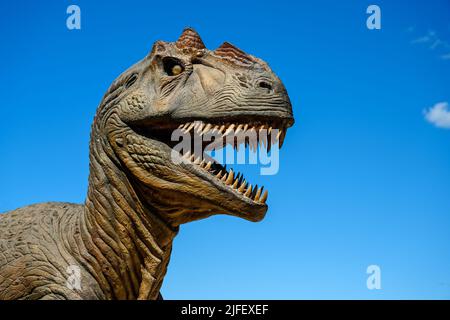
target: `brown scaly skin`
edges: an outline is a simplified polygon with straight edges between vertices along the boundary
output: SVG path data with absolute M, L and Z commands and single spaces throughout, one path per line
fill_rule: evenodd
M 192 121 L 202 121 L 218 131 L 228 128 L 231 123 L 249 124 L 251 128 L 270 127 L 282 129 L 281 142 L 288 127 L 293 124 L 292 110 L 284 85 L 263 61 L 247 54 L 226 42 L 214 51 L 207 50 L 196 32 L 188 27 L 176 43 L 157 41 L 148 56 L 121 75 L 111 86 L 99 106 L 92 128 L 90 148 L 90 170 L 88 194 L 85 205 L 65 203 L 48 203 L 32 205 L 12 211 L 0 216 L 0 299 L 156 299 L 167 269 L 173 240 L 181 224 L 208 217 L 213 214 L 227 214 L 241 217 L 251 221 L 260 221 L 267 211 L 266 196 L 259 190 L 246 186 L 241 177 L 232 188 L 233 173 L 227 172 L 223 181 L 214 175 L 223 168 L 189 162 L 177 164 L 171 160 L 171 142 L 167 135 L 179 126 L 186 129 Z M 68 288 L 66 284 L 69 275 L 66 268 L 71 265 L 79 266 L 81 271 L 81 290 Z

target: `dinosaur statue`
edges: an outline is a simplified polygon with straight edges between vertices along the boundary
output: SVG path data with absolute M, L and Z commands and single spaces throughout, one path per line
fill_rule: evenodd
M 106 92 L 97 110 L 91 130 L 89 187 L 85 204 L 52 202 L 30 205 L 0 215 L 0 299 L 159 299 L 159 291 L 169 263 L 173 240 L 181 224 L 219 214 L 227 214 L 253 221 L 261 221 L 267 210 L 267 191 L 252 186 L 219 163 L 205 162 L 183 154 L 184 161 L 177 163 L 171 159 L 174 143 L 170 137 L 174 129 L 203 134 L 212 131 L 224 135 L 230 131 L 278 130 L 278 144 L 282 144 L 286 131 L 294 122 L 290 100 L 282 83 L 265 62 L 226 42 L 214 50 L 208 50 L 199 36 L 192 28 L 186 28 L 176 42 L 156 41 L 148 55 L 117 78 Z M 80 285 L 67 279 L 76 275 Z

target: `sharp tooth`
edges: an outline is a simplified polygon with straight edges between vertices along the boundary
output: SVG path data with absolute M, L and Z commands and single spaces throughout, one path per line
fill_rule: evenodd
M 227 173 L 225 173 L 221 180 L 221 181 L 225 182 L 227 179 Z
M 219 180 L 221 177 L 222 171 L 221 169 L 218 174 L 216 176 Z
M 283 130 L 280 129 L 276 137 L 277 142 L 278 141 L 283 131 Z
M 228 177 L 226 181 L 226 184 L 229 185 L 233 182 L 234 178 L 234 174 L 231 168 L 229 173 L 228 176 Z
M 235 182 L 234 182 L 232 187 L 235 189 L 236 189 L 238 185 L 239 179 L 235 179 Z
M 203 135 L 204 134 L 208 132 L 212 127 L 212 126 L 211 124 L 207 124 L 203 130 L 201 134 Z
M 190 155 L 190 151 L 186 151 L 188 152 L 184 154 L 183 157 L 187 159 L 188 159 Z
M 209 170 L 211 167 L 212 163 L 210 160 L 205 167 L 206 170 Z
M 183 128 L 185 125 L 186 124 L 180 124 L 178 128 L 179 129 Z
M 258 190 L 258 185 L 255 185 L 255 186 L 252 191 L 251 195 L 249 197 L 250 199 L 254 200 L 254 198 Z
M 196 124 L 192 123 L 185 129 L 185 133 L 191 132 L 190 131 L 194 126 Z
M 262 190 L 261 186 L 257 191 L 257 192 L 254 198 L 254 201 L 258 201 L 261 195 Z
M 236 135 L 242 130 L 243 126 L 241 123 L 239 126 L 238 124 L 237 130 L 236 128 L 235 135 Z
M 286 131 L 282 130 L 283 133 L 281 134 L 280 141 L 280 148 L 281 148 L 284 142 L 285 137 L 286 133 Z
M 191 162 L 194 162 L 195 158 L 195 155 L 192 155 L 190 159 Z
M 204 159 L 203 159 L 200 164 L 201 167 L 204 167 L 206 163 Z
M 245 124 L 243 130 L 244 132 L 247 131 L 249 125 L 247 124 Z
M 219 134 L 220 132 L 221 134 L 226 127 L 225 125 L 222 125 L 219 130 Z
M 211 133 L 213 134 L 217 131 L 219 130 L 219 126 L 217 124 L 213 129 Z
M 194 164 L 198 164 L 196 165 L 200 164 L 200 157 L 198 157 L 194 162 Z
M 265 203 L 267 199 L 268 195 L 268 191 L 266 189 L 260 200 L 261 203 Z
M 253 127 L 248 130 L 249 132 L 249 137 L 257 136 L 257 132 L 256 132 L 254 127 Z
M 204 125 L 201 121 L 200 124 L 199 123 L 197 130 L 196 128 L 196 132 L 200 134 L 201 133 L 204 126 Z
M 272 136 L 272 127 L 269 127 L 267 137 L 267 152 L 270 152 L 272 144 L 273 137 Z
M 245 180 L 244 180 L 238 189 L 238 191 L 242 193 L 244 191 L 246 184 L 247 184 Z
M 227 135 L 234 129 L 235 125 L 233 124 L 231 124 L 226 131 L 224 135 Z
M 244 195 L 247 197 L 249 197 L 252 191 L 252 185 L 250 184 L 247 190 Z

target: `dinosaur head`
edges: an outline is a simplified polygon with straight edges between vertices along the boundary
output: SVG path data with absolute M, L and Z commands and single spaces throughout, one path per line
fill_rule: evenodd
M 183 161 L 174 161 L 174 148 L 180 141 L 173 141 L 174 130 L 179 130 L 183 134 L 200 137 L 211 133 L 220 141 L 231 134 L 254 132 L 257 140 L 261 140 L 260 129 L 269 132 L 268 139 L 281 145 L 288 127 L 294 123 L 290 101 L 282 82 L 263 61 L 246 53 L 226 42 L 214 50 L 208 50 L 199 36 L 193 29 L 187 28 L 176 42 L 157 41 L 148 55 L 115 80 L 104 97 L 96 117 L 96 123 L 102 127 L 103 134 L 107 137 L 107 150 L 115 157 L 139 196 L 145 204 L 158 211 L 160 216 L 174 226 L 207 217 L 213 214 L 228 214 L 254 221 L 262 220 L 267 210 L 267 193 L 245 181 L 242 175 L 228 171 L 220 163 L 198 158 L 199 154 L 192 149 L 175 154 Z M 237 145 L 236 139 L 230 143 Z

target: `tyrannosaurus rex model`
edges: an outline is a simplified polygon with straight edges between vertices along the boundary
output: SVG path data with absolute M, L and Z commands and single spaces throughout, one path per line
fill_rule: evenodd
M 219 163 L 199 160 L 195 155 L 183 154 L 181 162 L 173 161 L 173 143 L 171 137 L 174 130 L 201 135 L 212 132 L 224 137 L 241 132 L 254 132 L 258 143 L 261 138 L 261 130 L 277 132 L 275 140 L 281 145 L 287 128 L 293 124 L 292 108 L 286 91 L 282 83 L 265 62 L 240 50 L 226 42 L 213 51 L 207 50 L 199 36 L 193 29 L 187 28 L 175 43 L 157 41 L 148 55 L 116 79 L 106 93 L 97 111 L 92 128 L 90 147 L 90 172 L 87 198 L 84 205 L 52 202 L 32 205 L 0 215 L 0 299 L 157 299 L 171 254 L 172 242 L 178 231 L 179 225 L 215 214 L 228 214 L 254 221 L 260 221 L 265 215 L 267 194 L 249 184 Z M 75 270 L 71 276 L 78 276 L 81 281 L 79 285 L 70 285 L 68 270 Z

